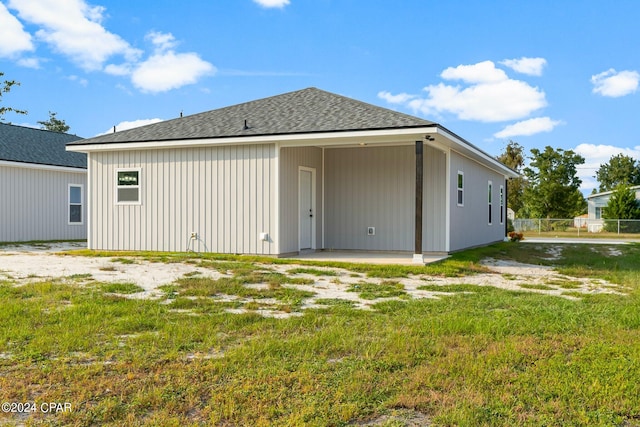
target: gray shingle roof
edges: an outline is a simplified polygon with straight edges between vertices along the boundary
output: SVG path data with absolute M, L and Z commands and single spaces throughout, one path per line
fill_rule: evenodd
M 82 153 L 65 151 L 65 144 L 82 139 L 74 135 L 0 123 L 0 160 L 7 161 L 48 165 L 79 168 L 87 168 L 86 154 Z
M 393 129 L 429 126 L 435 123 L 314 88 L 309 88 L 283 94 L 154 124 L 84 140 L 71 144 L 97 144 L 230 137 L 296 134 L 343 131 Z

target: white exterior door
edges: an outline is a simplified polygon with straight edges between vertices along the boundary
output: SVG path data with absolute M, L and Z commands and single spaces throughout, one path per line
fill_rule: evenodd
M 313 193 L 314 170 L 305 168 L 300 168 L 299 173 L 299 250 L 310 249 L 314 248 L 313 242 L 315 218 L 314 216 Z

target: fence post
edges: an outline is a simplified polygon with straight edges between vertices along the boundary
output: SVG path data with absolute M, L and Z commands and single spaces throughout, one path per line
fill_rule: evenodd
M 539 224 L 538 229 L 538 233 L 540 236 L 541 232 L 541 219 L 538 219 Z
M 619 236 L 620 232 L 620 219 L 618 219 L 617 222 L 617 233 Z

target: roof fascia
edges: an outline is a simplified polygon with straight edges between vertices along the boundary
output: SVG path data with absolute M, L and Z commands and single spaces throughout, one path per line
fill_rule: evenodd
M 455 145 L 450 147 L 468 156 L 485 164 L 490 166 L 494 169 L 499 171 L 509 178 L 517 178 L 521 176 L 516 172 L 482 150 L 445 128 L 439 125 L 436 125 L 437 131 L 435 132 L 439 135 L 445 136 L 447 140 L 452 141 Z
M 322 145 L 338 145 L 351 144 L 371 138 L 389 139 L 393 137 L 419 135 L 433 131 L 433 127 L 406 128 L 377 130 L 353 131 L 327 132 L 296 134 L 282 134 L 255 136 L 250 136 L 172 140 L 136 142 L 92 144 L 75 143 L 66 147 L 67 151 L 83 152 L 106 151 L 116 151 L 150 149 L 200 147 L 215 145 L 261 144 L 278 142 L 283 146 L 300 146 L 312 143 Z
M 78 168 L 62 166 L 40 164 L 23 162 L 13 161 L 0 160 L 0 166 L 12 167 L 32 169 L 45 170 L 63 172 L 67 172 L 84 174 L 88 173 L 86 168 Z

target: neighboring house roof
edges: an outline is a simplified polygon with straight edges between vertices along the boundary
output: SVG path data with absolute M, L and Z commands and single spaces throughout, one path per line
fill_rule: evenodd
M 112 133 L 81 141 L 77 144 L 96 144 L 231 137 L 296 134 L 331 132 L 394 129 L 430 126 L 436 123 L 314 88 L 300 90 L 210 111 L 119 132 Z
M 609 196 L 614 193 L 614 190 L 610 190 L 612 191 L 608 191 L 599 193 L 592 194 L 587 196 L 587 199 L 595 199 L 597 198 Z M 638 192 L 640 191 L 640 184 L 635 186 L 628 187 L 632 190 Z
M 79 136 L 14 125 L 4 123 L 0 123 L 0 161 L 5 161 L 76 168 L 87 168 L 86 154 L 77 152 L 67 152 L 65 148 L 66 144 L 81 139 Z

